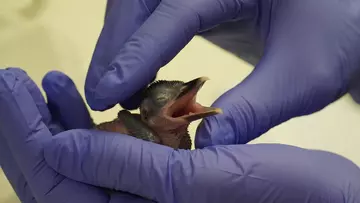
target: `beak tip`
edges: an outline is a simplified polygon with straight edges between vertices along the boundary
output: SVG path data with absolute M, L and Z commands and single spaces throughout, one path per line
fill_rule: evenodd
M 198 78 L 203 82 L 210 80 L 210 78 L 205 76 Z

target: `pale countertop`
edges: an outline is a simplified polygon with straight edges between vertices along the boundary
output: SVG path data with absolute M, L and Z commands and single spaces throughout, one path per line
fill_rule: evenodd
M 16 0 L 2 0 L 0 11 L 0 64 L 1 68 L 8 66 L 23 67 L 38 85 L 45 73 L 50 70 L 59 70 L 68 74 L 75 82 L 82 93 L 87 68 L 102 25 L 105 6 L 105 1 L 67 0 Z M 357 149 L 360 142 L 360 125 L 356 124 L 360 121 L 360 105 L 355 104 L 349 95 L 345 95 L 343 98 L 319 112 L 309 116 L 293 119 L 271 130 L 253 143 L 280 143 L 294 145 L 302 147 L 328 150 L 342 155 L 360 165 L 360 155 Z M 199 94 L 198 100 L 205 105 L 209 105 L 221 94 L 245 78 L 252 70 L 252 66 L 229 53 L 224 51 L 200 37 L 196 37 L 173 61 L 160 71 L 159 78 L 189 80 L 199 76 L 208 76 L 210 79 Z M 14 203 L 19 202 L 0 169 L 0 203 Z M 105 112 L 91 112 L 96 122 L 113 119 L 119 108 L 115 108 Z M 189 129 L 193 136 L 197 122 Z

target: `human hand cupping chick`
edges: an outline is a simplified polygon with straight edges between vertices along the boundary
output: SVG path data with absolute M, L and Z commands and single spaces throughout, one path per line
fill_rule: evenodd
M 44 78 L 43 87 L 48 97 L 48 104 L 42 97 L 39 90 L 26 73 L 19 69 L 6 69 L 0 71 L 0 90 L 1 158 L 1 166 L 20 199 L 25 202 L 100 202 L 206 202 L 237 202 L 241 200 L 248 202 L 308 202 L 325 202 L 329 199 L 338 202 L 355 202 L 359 200 L 360 178 L 359 168 L 347 159 L 328 152 L 309 150 L 277 144 L 237 145 L 214 146 L 193 150 L 176 149 L 122 134 L 90 129 L 93 125 L 84 103 L 74 84 L 69 77 L 59 72 L 51 72 Z M 115 191 L 110 193 L 108 189 Z

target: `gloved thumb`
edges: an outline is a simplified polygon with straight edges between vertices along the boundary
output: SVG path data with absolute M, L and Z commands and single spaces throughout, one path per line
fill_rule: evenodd
M 280 37 L 276 38 L 273 37 L 271 43 L 267 44 L 266 51 L 259 63 L 250 75 L 243 81 L 225 93 L 216 100 L 212 106 L 223 109 L 223 113 L 215 116 L 206 118 L 198 127 L 195 140 L 195 144 L 196 148 L 201 148 L 212 145 L 245 144 L 258 137 L 273 127 L 282 123 L 294 117 L 309 114 L 320 110 L 330 103 L 334 101 L 345 93 L 342 77 L 338 74 L 336 63 L 330 60 L 331 56 L 323 46 L 314 46 L 310 39 L 303 38 L 304 41 L 298 40 L 285 39 Z M 279 34 L 273 36 L 282 36 L 280 32 Z

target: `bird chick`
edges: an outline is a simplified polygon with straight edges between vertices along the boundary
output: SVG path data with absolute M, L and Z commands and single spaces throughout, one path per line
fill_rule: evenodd
M 207 77 L 201 77 L 185 83 L 181 81 L 170 81 L 162 80 L 154 82 L 145 90 L 143 99 L 140 105 L 140 114 L 133 114 L 126 110 L 122 110 L 118 113 L 118 117 L 113 121 L 107 122 L 96 126 L 96 129 L 105 131 L 116 132 L 129 135 L 148 141 L 168 146 L 177 149 L 191 149 L 192 142 L 188 131 L 188 127 L 191 122 L 210 116 L 218 114 L 222 112 L 220 108 L 207 107 L 203 106 L 196 102 L 196 95 L 203 85 L 208 79 Z

